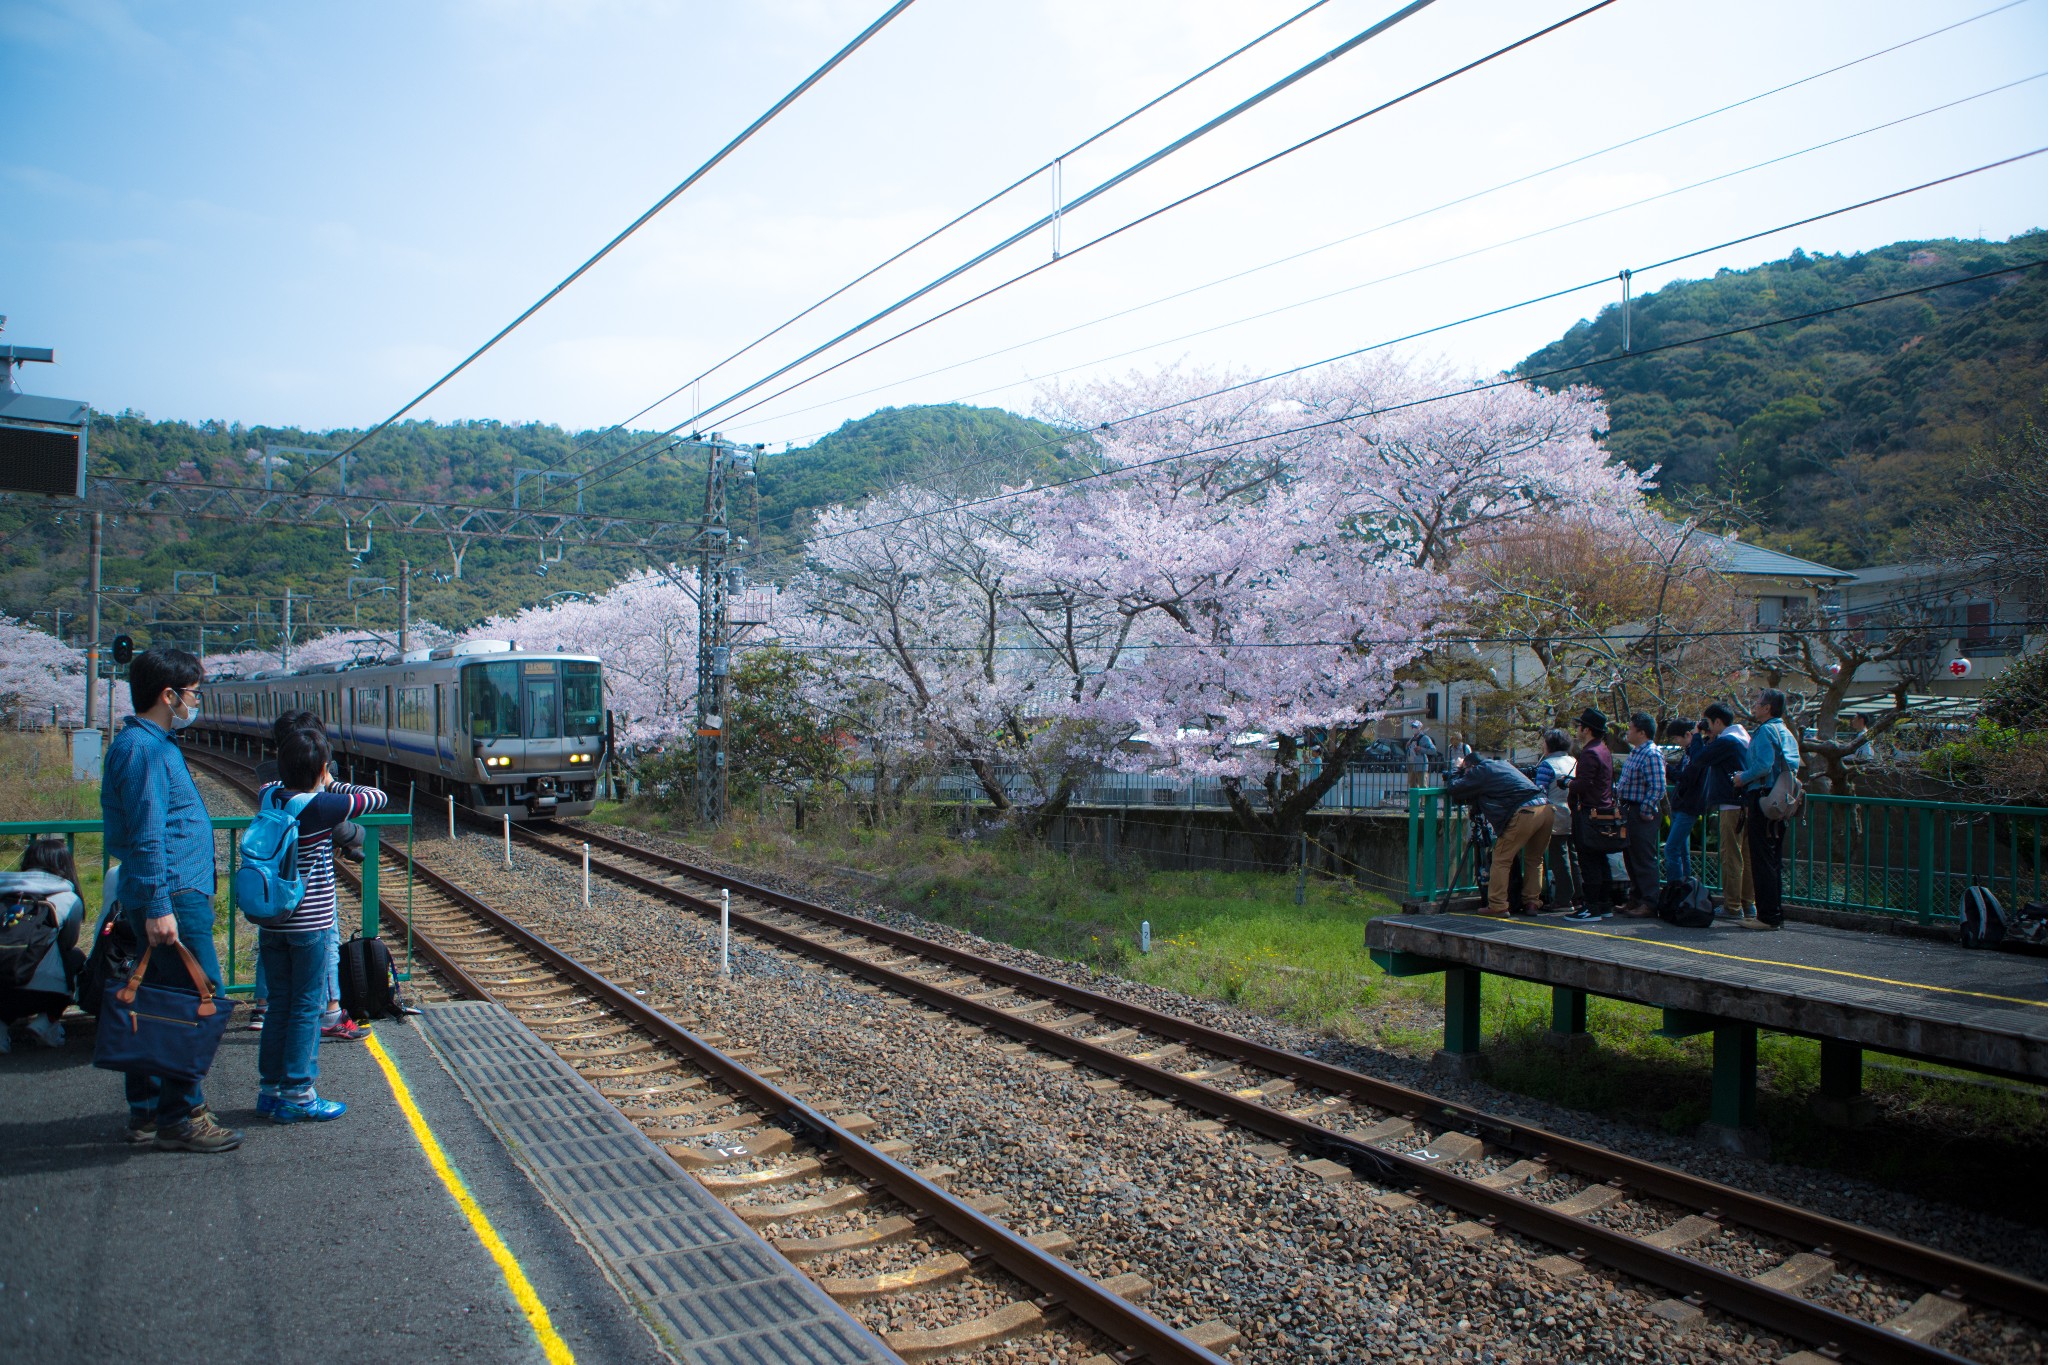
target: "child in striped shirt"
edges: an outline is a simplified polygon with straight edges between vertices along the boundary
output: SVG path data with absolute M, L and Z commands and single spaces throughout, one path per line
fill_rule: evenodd
M 297 797 L 312 795 L 300 808 L 297 870 L 306 887 L 300 905 L 279 924 L 259 930 L 259 947 L 271 1009 L 259 1048 L 258 1110 L 278 1123 L 331 1120 L 345 1112 L 345 1103 L 320 1098 L 315 1088 L 323 1009 L 338 1011 L 332 985 L 339 942 L 332 841 L 335 828 L 352 817 L 385 808 L 387 796 L 376 788 L 334 782 L 329 767 L 331 752 L 326 735 L 317 723 L 279 729 L 277 741 L 279 782 L 261 790 L 259 801 L 286 808 Z

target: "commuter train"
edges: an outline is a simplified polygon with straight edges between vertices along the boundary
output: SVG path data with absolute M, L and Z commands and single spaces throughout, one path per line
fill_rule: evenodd
M 481 813 L 523 820 L 585 814 L 593 808 L 610 748 L 611 720 L 605 708 L 600 661 L 583 655 L 522 651 L 504 641 L 474 641 L 406 654 L 403 660 L 342 663 L 208 680 L 200 686 L 201 712 L 190 728 L 209 741 L 228 741 L 253 752 L 265 752 L 276 717 L 293 710 L 319 715 L 333 744 L 339 774 L 374 783 L 402 801 L 409 783 L 422 795 L 447 796 Z

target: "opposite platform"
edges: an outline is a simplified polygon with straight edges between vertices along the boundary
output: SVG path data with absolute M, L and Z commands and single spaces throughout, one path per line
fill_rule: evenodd
M 1375 958 L 1398 975 L 1461 968 L 1843 1043 L 2028 1080 L 2048 1080 L 2048 963 L 2041 958 L 1790 922 L 1779 932 L 1752 932 L 1721 923 L 1708 930 L 1683 930 L 1654 919 L 1614 919 L 1584 926 L 1546 917 L 1503 919 L 1455 914 L 1382 916 L 1369 923 L 1365 941 Z

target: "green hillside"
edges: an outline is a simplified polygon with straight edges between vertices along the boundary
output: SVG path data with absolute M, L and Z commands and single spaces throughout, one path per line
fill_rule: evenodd
M 194 643 L 198 618 L 209 620 L 208 651 L 233 650 L 247 634 L 256 596 L 270 614 L 287 586 L 300 600 L 296 622 L 317 621 L 384 629 L 397 618 L 394 597 L 365 582 L 349 597 L 350 577 L 398 582 L 401 559 L 413 565 L 414 617 L 459 627 L 566 590 L 597 591 L 648 562 L 646 555 L 571 547 L 543 573 L 538 545 L 471 544 L 457 577 L 446 541 L 373 527 L 370 554 L 352 556 L 339 529 L 308 530 L 215 520 L 110 515 L 103 553 L 103 582 L 141 594 L 111 593 L 106 632 L 132 627 L 146 641 L 151 615 L 185 624 L 163 632 Z M 800 547 L 813 508 L 857 498 L 898 478 L 953 470 L 971 485 L 1018 480 L 1059 465 L 1060 432 L 1000 409 L 944 406 L 885 410 L 844 426 L 805 449 L 762 456 L 758 479 L 735 488 L 734 527 L 766 550 L 759 571 L 774 577 Z M 509 505 L 517 470 L 586 471 L 638 444 L 644 433 L 618 433 L 596 443 L 556 427 L 479 422 L 402 424 L 382 434 L 348 463 L 349 490 L 454 503 Z M 262 448 L 268 444 L 338 450 L 357 433 L 247 427 L 227 422 L 160 422 L 130 412 L 96 417 L 91 439 L 92 473 L 254 487 L 263 485 Z M 84 628 L 87 533 L 81 515 L 32 498 L 0 502 L 0 611 L 19 616 L 61 609 L 67 636 Z M 690 517 L 703 507 L 703 461 L 671 454 L 589 487 L 585 510 L 627 516 Z M 526 478 L 519 491 L 523 506 L 574 507 L 573 489 Z M 179 571 L 216 573 L 221 596 L 166 595 Z M 271 475 L 275 486 L 288 489 L 316 458 L 292 457 Z M 260 623 L 256 632 L 270 645 L 275 627 Z M 336 471 L 327 471 L 318 486 L 335 488 Z
M 1610 408 L 1610 448 L 1636 467 L 1662 466 L 1666 491 L 1694 488 L 1739 492 L 1765 542 L 1818 560 L 1850 566 L 1911 555 L 1914 527 L 1948 507 L 1961 458 L 1993 429 L 2039 407 L 2048 389 L 2048 270 L 2033 270 L 1545 379 L 1548 386 L 1585 382 L 1603 390 Z M 2048 232 L 2037 230 L 2002 243 L 1950 239 L 1903 242 L 1855 255 L 1792 256 L 1766 265 L 1673 284 L 1633 301 L 1631 339 L 1637 349 L 2048 257 Z M 1527 375 L 1611 355 L 1620 350 L 1621 308 L 1614 304 L 1521 363 Z

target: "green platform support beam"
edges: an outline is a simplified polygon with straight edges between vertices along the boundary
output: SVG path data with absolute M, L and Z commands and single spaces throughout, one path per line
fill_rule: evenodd
M 1567 1037 L 1583 1035 L 1587 1032 L 1587 993 L 1583 989 L 1564 986 L 1552 986 L 1552 1016 L 1550 1028 L 1553 1033 Z
M 361 873 L 362 904 L 361 927 L 362 936 L 367 938 L 377 936 L 380 926 L 380 909 L 378 883 L 380 860 L 380 831 L 376 826 L 366 824 Z
M 1861 1098 L 1863 1086 L 1863 1049 L 1855 1043 L 1824 1038 L 1821 1042 L 1820 1093 L 1833 1100 L 1853 1101 Z
M 1460 966 L 1445 971 L 1445 1008 L 1444 1051 L 1454 1054 L 1475 1054 L 1480 1051 L 1481 1029 L 1481 984 L 1483 973 L 1477 969 Z
M 1754 1128 L 1756 1119 L 1756 1075 L 1758 1032 L 1756 1025 L 1724 1021 L 1713 1028 L 1713 1073 L 1711 1107 L 1711 1122 L 1727 1130 L 1738 1131 Z

